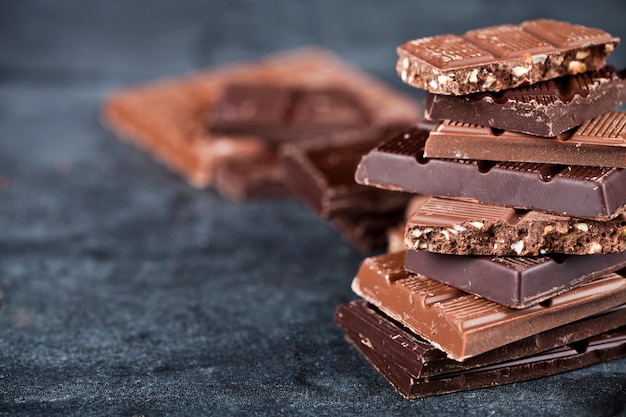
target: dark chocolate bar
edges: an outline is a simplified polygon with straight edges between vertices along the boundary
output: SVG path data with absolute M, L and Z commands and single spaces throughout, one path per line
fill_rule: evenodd
M 606 57 L 611 54 L 619 42 L 619 38 L 614 37 L 602 30 L 546 19 L 525 21 L 519 25 L 503 25 L 468 31 L 463 36 L 445 35 L 422 38 L 407 42 L 396 49 L 399 56 L 396 67 L 398 74 L 405 83 L 438 94 L 461 95 L 484 91 L 498 91 L 526 84 L 532 84 L 561 76 L 596 70 L 604 66 Z
M 526 357 L 555 348 L 568 345 L 626 325 L 626 305 L 621 305 L 606 312 L 596 315 L 528 337 L 473 357 L 461 362 L 448 358 L 445 353 L 384 314 L 379 309 L 363 300 L 357 300 L 339 306 L 335 311 L 334 322 L 345 331 L 360 335 L 361 342 L 386 357 L 394 360 L 405 369 L 410 369 L 414 377 L 419 379 L 436 377 L 458 371 L 462 371 Z
M 466 200 L 450 199 L 426 196 L 419 196 L 412 199 L 414 211 L 406 223 L 405 245 L 408 249 L 459 255 L 532 256 L 556 253 L 580 255 L 621 252 L 626 250 L 626 218 L 623 214 L 610 221 L 597 221 L 563 216 L 537 211 L 516 210 L 512 208 L 483 204 Z
M 237 160 L 255 157 L 266 152 L 268 148 L 267 140 L 257 135 L 253 137 L 217 134 L 207 131 L 207 115 L 221 96 L 227 85 L 246 83 L 258 85 L 277 85 L 289 88 L 314 89 L 342 89 L 352 94 L 368 114 L 369 124 L 374 127 L 412 124 L 419 118 L 420 108 L 413 100 L 392 90 L 385 84 L 350 65 L 326 50 L 314 48 L 304 48 L 271 55 L 254 61 L 222 66 L 176 78 L 157 81 L 116 91 L 107 98 L 102 109 L 103 122 L 121 137 L 152 153 L 159 160 L 197 187 L 207 187 L 214 183 L 216 167 L 233 158 Z M 306 118 L 306 102 L 301 112 Z
M 430 158 L 450 158 L 540 163 L 567 165 L 580 165 L 626 168 L 626 112 L 611 111 L 603 114 L 585 122 L 580 126 L 553 138 L 546 138 L 514 132 L 495 130 L 488 127 L 454 121 L 441 121 L 431 132 L 424 148 L 424 156 Z
M 216 133 L 259 135 L 271 141 L 282 142 L 287 141 L 291 142 L 325 137 L 348 131 L 368 131 L 370 120 L 367 110 L 350 91 L 339 88 L 299 88 L 276 85 L 233 84 L 225 86 L 225 91 L 209 115 L 209 128 Z
M 281 147 L 281 160 L 294 193 L 300 197 L 324 219 L 333 218 L 337 213 L 348 212 L 356 214 L 366 212 L 375 213 L 401 210 L 405 207 L 410 197 L 409 193 L 401 193 L 364 186 L 355 182 L 354 173 L 361 157 L 377 144 L 379 140 L 378 134 L 371 132 L 366 135 L 361 135 L 343 140 L 335 140 L 331 143 L 307 143 L 287 144 Z
M 462 362 L 440 359 L 442 353 L 379 313 L 367 323 L 363 322 L 357 323 L 358 331 L 351 326 L 370 312 L 361 311 L 361 317 L 351 317 L 356 321 L 336 321 L 344 330 L 347 339 L 391 384 L 402 395 L 407 398 L 418 398 L 480 388 L 485 388 L 549 376 L 626 356 L 626 327 L 608 331 L 591 337 L 586 337 L 575 342 L 562 342 L 548 333 L 544 338 L 564 345 L 537 352 L 520 358 L 515 356 L 508 358 L 509 352 L 505 347 Z M 339 314 L 349 312 L 344 308 Z M 536 349 L 529 344 L 529 351 Z
M 428 126 L 418 126 L 388 137 L 385 141 L 362 158 L 355 175 L 357 182 L 382 188 L 437 196 L 469 198 L 485 203 L 527 209 L 541 210 L 576 217 L 604 220 L 612 218 L 624 211 L 626 204 L 626 169 L 602 167 L 566 166 L 560 165 L 444 159 L 428 159 L 423 156 L 424 146 L 429 133 Z
M 388 315 L 445 352 L 449 358 L 461 361 L 533 335 L 568 324 L 626 303 L 626 279 L 616 273 L 607 273 L 588 283 L 552 298 L 549 303 L 538 304 L 524 309 L 513 309 L 457 289 L 421 275 L 412 274 L 404 268 L 405 253 L 397 252 L 366 258 L 363 262 L 352 284 L 353 291 Z
M 478 93 L 462 96 L 456 96 L 427 93 L 425 99 L 425 117 L 430 120 L 451 120 L 485 126 L 493 128 L 547 137 L 554 137 L 581 124 L 586 121 L 607 112 L 624 103 L 626 99 L 626 75 L 624 71 L 617 72 L 611 67 L 604 67 L 598 71 L 562 77 L 527 86 L 495 92 Z
M 461 290 L 512 308 L 526 308 L 544 301 L 548 303 L 552 297 L 581 286 L 600 275 L 626 267 L 626 252 L 588 256 L 569 255 L 524 257 L 515 256 L 507 257 L 485 256 L 462 256 L 407 250 L 405 268 L 412 273 L 423 275 Z

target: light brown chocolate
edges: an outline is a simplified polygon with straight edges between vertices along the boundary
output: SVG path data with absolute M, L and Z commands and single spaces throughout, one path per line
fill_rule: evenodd
M 412 40 L 398 47 L 397 51 L 399 56 L 396 67 L 398 74 L 405 83 L 438 94 L 461 95 L 485 91 L 498 91 L 527 84 L 531 84 L 565 75 L 571 75 L 599 69 L 605 65 L 605 58 L 610 55 L 620 41 L 603 30 L 546 19 L 525 21 L 519 25 L 501 25 L 469 31 L 460 36 L 450 34 Z

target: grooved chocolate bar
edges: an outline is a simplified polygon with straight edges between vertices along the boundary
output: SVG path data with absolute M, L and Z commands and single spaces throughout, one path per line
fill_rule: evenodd
M 410 197 L 408 193 L 401 193 L 364 186 L 355 182 L 354 173 L 362 155 L 377 145 L 380 139 L 377 133 L 368 132 L 367 135 L 361 135 L 332 143 L 321 143 L 315 142 L 307 143 L 287 144 L 282 147 L 280 152 L 281 160 L 294 193 L 300 197 L 324 219 L 332 218 L 336 213 L 345 212 L 353 213 L 398 211 L 404 209 Z
M 455 96 L 427 93 L 425 100 L 425 117 L 430 120 L 452 120 L 500 129 L 547 137 L 554 137 L 624 103 L 626 99 L 626 72 L 616 71 L 611 67 L 604 67 L 598 71 L 562 77 L 527 86 L 504 90 L 499 92 L 487 92 L 461 96 Z
M 209 116 L 209 127 L 214 132 L 229 134 L 250 134 L 259 135 L 270 141 L 282 142 L 289 141 L 293 142 L 325 137 L 351 131 L 360 132 L 369 130 L 370 118 L 367 110 L 352 92 L 338 87 L 330 88 L 298 88 L 264 84 L 262 85 L 234 84 L 226 86 L 221 98 L 216 104 Z
M 385 313 L 445 352 L 452 359 L 463 360 L 550 329 L 555 328 L 610 309 L 626 302 L 626 279 L 615 273 L 608 273 L 589 283 L 552 298 L 549 305 L 538 304 L 524 309 L 513 309 L 459 290 L 421 275 L 413 274 L 404 269 L 405 253 L 400 252 L 365 258 L 352 284 L 353 291 Z
M 268 151 L 276 151 L 265 139 L 257 135 L 253 137 L 217 134 L 208 131 L 208 115 L 221 97 L 226 86 L 243 83 L 313 90 L 331 90 L 340 89 L 353 95 L 367 113 L 370 126 L 409 125 L 418 120 L 419 106 L 409 98 L 395 92 L 383 83 L 346 63 L 328 51 L 315 48 L 304 48 L 271 55 L 254 61 L 227 65 L 175 78 L 157 81 L 116 91 L 107 98 L 102 109 L 102 121 L 121 137 L 130 140 L 141 148 L 148 151 L 170 168 L 198 187 L 206 187 L 214 183 L 216 166 L 233 158 L 242 159 L 253 158 Z M 305 108 L 300 114 L 306 116 Z
M 407 398 L 418 398 L 479 388 L 490 387 L 553 375 L 626 356 L 626 329 L 622 327 L 571 343 L 536 353 L 520 358 L 507 359 L 509 352 L 505 347 L 462 362 L 440 359 L 433 347 L 406 331 L 399 325 L 387 319 L 381 314 L 364 305 L 361 312 L 355 311 L 354 305 L 340 306 L 335 318 L 338 324 L 344 329 L 346 337 L 363 355 L 391 384 L 401 394 Z M 346 320 L 337 316 L 348 314 L 354 315 Z M 439 374 L 433 373 L 433 369 L 442 370 Z M 448 364 L 452 366 L 449 370 L 445 369 Z M 368 313 L 374 317 L 367 318 Z M 490 364 L 487 359 L 494 360 Z M 429 373 L 424 377 L 424 371 Z
M 335 323 L 347 332 L 358 335 L 362 343 L 371 349 L 396 362 L 405 369 L 410 369 L 415 378 L 426 378 L 439 377 L 448 374 L 517 359 L 574 343 L 626 325 L 625 305 L 621 305 L 604 313 L 599 314 L 531 336 L 473 357 L 461 362 L 447 358 L 445 353 L 384 314 L 378 309 L 364 300 L 357 300 L 338 306 L 334 316 Z
M 623 214 L 610 221 L 596 221 L 552 214 L 536 211 L 517 210 L 513 208 L 483 204 L 472 201 L 440 198 L 427 196 L 419 196 L 412 199 L 414 210 L 407 222 L 404 241 L 407 249 L 424 250 L 431 252 L 459 255 L 533 256 L 554 253 L 579 255 L 620 252 L 626 250 L 626 218 Z
M 454 121 L 443 121 L 433 128 L 425 146 L 424 155 L 429 158 L 449 158 L 540 163 L 567 165 L 580 165 L 614 167 L 626 168 L 626 112 L 611 111 L 596 117 L 569 131 L 554 138 L 545 138 L 513 132 L 496 130 L 482 126 Z
M 408 250 L 406 254 L 405 268 L 412 273 L 419 274 L 459 289 L 512 308 L 525 308 L 543 302 L 572 289 L 579 287 L 605 273 L 616 271 L 626 266 L 626 252 L 588 256 L 569 255 L 529 257 L 460 256 Z
M 498 91 L 526 84 L 532 84 L 565 75 L 597 70 L 604 66 L 606 57 L 611 54 L 619 42 L 619 38 L 614 37 L 602 30 L 546 19 L 539 19 L 525 22 L 519 25 L 502 25 L 469 31 L 460 36 L 447 35 L 428 37 L 410 41 L 396 48 L 399 56 L 396 67 L 398 74 L 405 83 L 438 94 L 461 95 L 484 91 Z
M 437 196 L 469 198 L 486 203 L 520 208 L 541 210 L 576 217 L 605 220 L 612 218 L 624 211 L 626 203 L 626 170 L 618 168 L 552 165 L 546 164 L 444 159 L 426 159 L 423 154 L 425 143 L 429 133 L 428 126 L 419 126 L 391 136 L 362 158 L 355 175 L 357 182 L 382 188 Z

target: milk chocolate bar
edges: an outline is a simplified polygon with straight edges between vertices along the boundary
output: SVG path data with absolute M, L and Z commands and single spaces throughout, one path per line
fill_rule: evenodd
M 425 146 L 424 155 L 429 158 L 453 158 L 500 161 L 529 162 L 568 165 L 581 165 L 607 167 L 626 167 L 626 112 L 611 111 L 596 117 L 569 131 L 554 138 L 545 138 L 514 132 L 496 130 L 482 126 L 454 121 L 442 121 L 431 132 Z
M 367 112 L 370 126 L 404 125 L 414 123 L 420 113 L 418 105 L 412 100 L 395 92 L 383 83 L 346 63 L 328 51 L 314 48 L 304 48 L 268 56 L 255 61 L 227 65 L 175 78 L 151 82 L 146 84 L 122 89 L 113 93 L 106 99 L 102 111 L 103 123 L 122 137 L 148 151 L 174 171 L 180 174 L 196 187 L 206 187 L 214 183 L 215 167 L 233 156 L 238 159 L 253 158 L 272 149 L 265 138 L 257 135 L 240 137 L 213 133 L 208 130 L 207 116 L 221 97 L 226 86 L 244 83 L 259 85 L 269 85 L 308 89 L 331 89 L 340 88 L 351 93 Z
M 419 379 L 437 377 L 454 372 L 463 371 L 522 358 L 556 348 L 572 344 L 626 325 L 626 305 L 620 305 L 606 312 L 582 319 L 572 323 L 539 333 L 473 357 L 461 362 L 447 358 L 445 353 L 384 314 L 378 309 L 364 300 L 357 300 L 338 306 L 334 318 L 335 323 L 346 332 L 358 335 L 363 344 L 391 360 L 395 360 L 403 369 L 410 369 L 414 377 Z
M 436 196 L 469 198 L 485 203 L 519 208 L 541 210 L 576 217 L 604 220 L 612 218 L 624 211 L 626 203 L 626 170 L 612 167 L 567 166 L 546 164 L 445 159 L 428 159 L 424 157 L 424 146 L 429 133 L 428 125 L 420 125 L 389 137 L 362 158 L 355 175 L 357 182 L 382 188 Z
M 402 210 L 406 205 L 410 197 L 409 193 L 401 193 L 364 186 L 355 182 L 354 173 L 362 155 L 377 145 L 380 139 L 376 132 L 369 132 L 365 135 L 347 137 L 343 140 L 335 140 L 331 143 L 299 143 L 287 144 L 281 147 L 281 160 L 294 193 L 300 197 L 324 219 L 329 219 L 342 212 L 358 213 L 371 212 L 382 212 Z
M 557 295 L 581 286 L 600 275 L 626 267 L 626 252 L 588 256 L 569 255 L 526 257 L 466 256 L 450 255 L 419 251 L 408 250 L 406 254 L 405 268 L 412 273 L 423 275 L 456 288 L 512 308 L 525 308 L 543 302 L 550 303 L 552 298 Z
M 581 124 L 586 121 L 607 112 L 624 103 L 626 99 L 626 71 L 616 71 L 611 67 L 605 67 L 597 71 L 562 77 L 526 86 L 495 92 L 485 92 L 462 96 L 455 96 L 427 93 L 425 99 L 425 117 L 430 120 L 452 120 L 486 126 L 493 128 L 547 137 L 554 137 Z
M 233 84 L 225 87 L 225 91 L 209 115 L 209 127 L 214 132 L 229 134 L 255 134 L 276 142 L 309 140 L 351 131 L 365 131 L 369 128 L 370 118 L 367 110 L 352 92 L 341 88 L 298 88 L 273 85 Z
M 549 304 L 539 304 L 523 309 L 513 309 L 457 289 L 424 276 L 410 273 L 404 268 L 405 254 L 398 252 L 366 258 L 363 262 L 352 284 L 353 291 L 392 318 L 445 352 L 449 358 L 461 361 L 533 335 L 603 312 L 626 302 L 626 278 L 616 273 L 608 273 L 584 285 L 552 298 Z
M 558 215 L 537 211 L 517 210 L 513 208 L 483 204 L 472 201 L 423 196 L 413 198 L 414 210 L 406 224 L 405 245 L 408 249 L 459 255 L 531 256 L 558 253 L 580 255 L 621 252 L 626 250 L 626 218 L 623 214 L 610 221 L 595 221 Z
M 619 43 L 619 39 L 602 30 L 546 19 L 525 21 L 519 25 L 502 25 L 469 31 L 460 36 L 450 34 L 411 40 L 396 48 L 399 56 L 396 67 L 398 74 L 405 83 L 438 94 L 461 95 L 485 91 L 498 91 L 528 84 L 532 84 L 565 75 L 571 75 L 599 69 L 605 65 L 605 59 Z
M 419 398 L 473 389 L 491 387 L 549 376 L 612 360 L 626 356 L 626 327 L 613 330 L 566 345 L 535 353 L 522 358 L 505 359 L 508 352 L 504 351 L 500 358 L 496 352 L 489 352 L 480 357 L 490 357 L 495 361 L 477 367 L 471 358 L 465 362 L 459 362 L 448 360 L 447 364 L 456 363 L 455 369 L 435 375 L 423 376 L 422 371 L 429 368 L 431 364 L 437 367 L 444 364 L 433 359 L 436 354 L 432 348 L 393 322 L 387 321 L 379 314 L 379 322 L 360 327 L 358 333 L 348 326 L 344 327 L 346 339 L 380 372 L 397 391 L 406 398 Z M 427 355 L 426 361 L 420 356 L 422 353 Z M 389 332 L 393 332 L 393 337 L 389 337 Z M 389 328 L 382 328 L 388 324 Z

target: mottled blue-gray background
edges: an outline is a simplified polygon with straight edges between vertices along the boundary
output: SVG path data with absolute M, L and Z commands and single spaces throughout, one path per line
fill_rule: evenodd
M 336 305 L 355 298 L 348 286 L 363 256 L 345 244 L 335 231 L 297 201 L 228 202 L 212 191 L 197 191 L 131 146 L 116 140 L 97 120 L 102 97 L 116 88 L 303 45 L 320 45 L 407 93 L 420 95 L 400 83 L 394 71 L 396 45 L 413 38 L 541 17 L 555 18 L 602 28 L 626 40 L 626 3 L 618 1 L 404 1 L 147 1 L 0 1 L 0 415 L 393 415 L 472 416 L 565 415 L 572 416 L 623 415 L 626 402 L 626 359 L 536 381 L 406 402 L 346 342 L 331 320 Z M 626 67 L 626 45 L 608 61 L 619 67 Z

